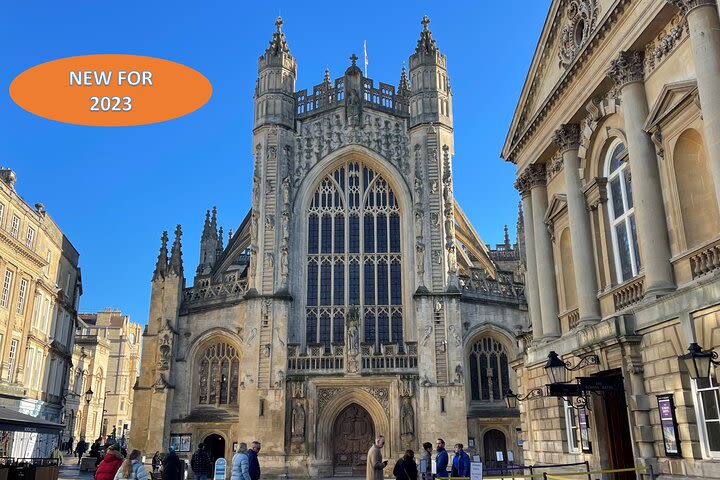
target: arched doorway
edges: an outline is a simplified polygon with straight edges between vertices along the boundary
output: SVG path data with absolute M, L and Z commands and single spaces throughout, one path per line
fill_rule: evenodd
M 211 434 L 206 437 L 203 442 L 206 448 L 210 455 L 213 465 L 217 459 L 225 457 L 225 439 L 221 435 L 217 434 Z
M 337 417 L 334 424 L 332 438 L 326 440 L 333 444 L 333 467 L 335 476 L 365 476 L 367 453 L 374 440 L 374 425 L 370 415 L 364 408 L 356 404 L 351 404 L 342 411 Z
M 483 437 L 484 451 L 484 466 L 491 468 L 504 466 L 507 462 L 507 458 L 506 439 L 504 434 L 495 428 L 486 432 Z M 498 452 L 501 452 L 501 456 L 502 460 L 498 460 Z

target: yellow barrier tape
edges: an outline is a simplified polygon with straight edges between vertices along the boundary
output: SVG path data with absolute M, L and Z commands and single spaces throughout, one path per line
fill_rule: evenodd
M 562 475 L 573 476 L 584 476 L 596 474 L 616 473 L 636 471 L 645 471 L 649 470 L 649 467 L 638 467 L 634 468 L 615 469 L 605 470 L 601 470 L 578 472 L 574 472 L 562 473 Z M 572 479 L 563 477 L 548 473 L 547 476 L 548 479 L 559 480 L 576 480 Z

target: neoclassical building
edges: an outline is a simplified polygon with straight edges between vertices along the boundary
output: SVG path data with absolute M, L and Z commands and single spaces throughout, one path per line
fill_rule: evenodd
M 386 437 L 385 457 L 396 460 L 405 449 L 441 437 L 467 444 L 482 456 L 520 459 L 517 445 L 518 411 L 506 408 L 502 393 L 516 384 L 509 363 L 517 354 L 515 334 L 528 328 L 519 246 L 508 239 L 493 250 L 485 245 L 454 198 L 452 165 L 454 148 L 452 102 L 446 58 L 438 49 L 425 17 L 419 41 L 397 86 L 366 78 L 353 57 L 345 73 L 334 81 L 326 70 L 324 81 L 310 89 L 295 91 L 296 66 L 278 20 L 269 47 L 259 58 L 254 110 L 252 208 L 226 245 L 214 208 L 205 219 L 199 262 L 191 285 L 186 286 L 179 225 L 171 246 L 165 232 L 153 276 L 150 312 L 143 345 L 141 374 L 136 384 L 130 444 L 148 454 L 174 444 L 186 459 L 200 441 L 210 446 L 213 456 L 230 458 L 234 442 L 258 439 L 263 443 L 263 473 L 293 476 L 363 475 L 367 450 L 378 433 Z
M 520 403 L 526 464 L 589 461 L 594 468 L 652 467 L 666 478 L 720 478 L 720 419 L 718 415 L 719 388 L 714 372 L 697 375 L 680 358 L 693 343 L 705 349 L 719 349 L 720 275 L 720 20 L 716 0 L 560 0 L 552 2 L 503 150 L 503 158 L 517 164 L 517 184 L 524 206 L 527 265 L 526 279 L 531 328 L 521 335 L 522 355 L 514 364 L 521 394 L 533 397 Z M 569 383 L 545 389 L 550 380 L 544 368 L 552 351 L 569 364 Z

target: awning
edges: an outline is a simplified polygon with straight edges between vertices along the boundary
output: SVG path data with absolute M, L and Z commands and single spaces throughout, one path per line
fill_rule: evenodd
M 64 429 L 64 425 L 48 421 L 41 418 L 35 417 L 15 411 L 5 407 L 0 407 L 0 431 L 12 431 L 36 433 L 58 434 Z

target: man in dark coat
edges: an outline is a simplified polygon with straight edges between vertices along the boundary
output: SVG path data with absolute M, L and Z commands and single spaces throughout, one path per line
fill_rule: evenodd
M 251 447 L 247 452 L 249 463 L 249 474 L 251 480 L 259 480 L 261 475 L 261 471 L 258 459 L 258 455 L 261 448 L 261 444 L 257 441 L 253 441 Z
M 78 459 L 78 465 L 81 463 L 81 459 L 84 453 L 87 451 L 88 445 L 83 436 L 77 444 L 75 450 L 75 454 L 77 455 Z
M 173 446 L 170 446 L 167 453 L 164 458 L 162 464 L 162 471 L 161 476 L 162 480 L 184 480 L 183 478 L 184 468 L 183 463 L 176 454 Z
M 198 450 L 192 455 L 190 464 L 196 479 L 197 480 L 207 480 L 213 475 L 213 463 L 203 443 L 198 444 Z
M 393 472 L 393 475 L 399 480 L 417 480 L 418 474 L 417 466 L 414 459 L 414 451 L 409 449 L 405 453 L 403 457 L 396 462 Z
M 449 459 L 447 451 L 445 449 L 445 443 L 443 439 L 439 438 L 436 443 L 436 448 L 437 452 L 436 459 L 436 477 L 449 477 L 447 469 Z

